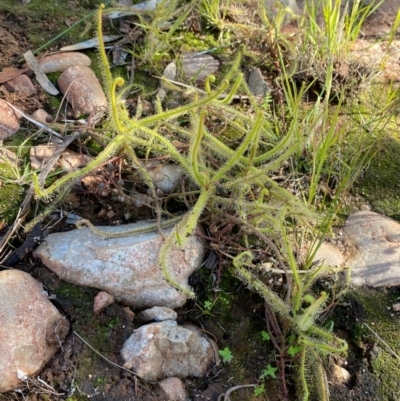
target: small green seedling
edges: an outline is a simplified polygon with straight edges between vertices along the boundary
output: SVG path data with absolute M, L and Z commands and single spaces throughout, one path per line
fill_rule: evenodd
M 210 300 L 206 300 L 202 306 L 200 303 L 196 303 L 197 307 L 199 308 L 202 313 L 202 315 L 214 317 L 216 317 L 211 313 L 213 308 L 219 297 L 217 297 L 214 301 Z
M 259 379 L 260 384 L 257 385 L 254 389 L 254 395 L 257 396 L 261 395 L 265 393 L 265 384 L 264 382 L 267 377 L 276 378 L 276 376 L 275 372 L 276 372 L 278 368 L 277 367 L 273 368 L 269 363 L 266 368 L 262 372 Z M 261 333 L 265 333 L 264 331 Z
M 265 331 L 261 331 L 262 339 L 264 341 L 270 341 L 271 338 L 269 334 Z
M 232 360 L 233 356 L 229 348 L 228 347 L 224 347 L 226 348 L 222 350 L 219 350 L 219 355 L 221 356 L 223 363 L 228 363 Z
M 263 383 L 259 385 L 254 388 L 254 395 L 257 396 L 261 395 L 265 393 L 265 384 Z
M 213 303 L 210 301 L 208 300 L 204 302 L 204 310 L 208 312 L 210 312 L 213 306 Z
M 287 352 L 289 356 L 293 358 L 296 355 L 300 352 L 302 348 L 300 347 L 302 346 L 295 346 L 291 345 L 288 350 Z
M 277 367 L 273 368 L 269 363 L 266 368 L 266 369 L 263 370 L 260 377 L 260 380 L 263 380 L 268 377 L 276 378 L 276 376 L 275 372 L 276 372 L 278 368 Z

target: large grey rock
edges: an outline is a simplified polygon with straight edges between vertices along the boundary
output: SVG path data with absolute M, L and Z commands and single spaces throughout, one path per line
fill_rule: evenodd
M 186 296 L 169 285 L 165 280 L 158 261 L 158 255 L 164 240 L 157 232 L 151 232 L 138 235 L 104 239 L 87 228 L 67 232 L 51 234 L 46 239 L 34 252 L 34 256 L 40 258 L 44 264 L 58 275 L 61 279 L 77 285 L 93 287 L 107 292 L 113 296 L 117 301 L 121 301 L 131 307 L 141 309 L 156 306 L 163 306 L 174 308 L 182 306 L 186 301 Z M 205 251 L 205 246 L 200 238 L 193 236 L 187 240 L 185 249 L 171 249 L 170 260 L 171 275 L 182 285 L 187 285 L 188 276 L 200 267 Z M 147 222 L 142 222 L 120 226 L 98 228 L 111 233 L 116 233 L 147 226 Z M 165 234 L 171 231 L 165 230 Z
M 395 286 L 400 285 L 400 224 L 394 220 L 370 211 L 361 211 L 350 216 L 346 223 L 344 230 L 344 241 L 348 248 L 348 254 L 347 263 L 352 270 L 352 283 L 359 286 L 364 285 L 377 286 Z
M 48 300 L 42 286 L 27 273 L 16 270 L 8 270 L 0 272 L 0 392 L 6 392 L 20 386 L 21 382 L 17 376 L 17 369 L 28 376 L 36 375 L 60 347 L 60 343 L 68 333 L 69 323 Z
M 141 378 L 151 381 L 157 381 L 173 376 L 183 378 L 190 376 L 198 377 L 202 377 L 216 359 L 218 353 L 210 340 L 208 340 L 191 327 L 178 326 L 175 321 L 164 321 L 159 323 L 154 323 L 143 326 L 133 332 L 133 333 L 124 344 L 121 354 L 124 361 L 124 367 L 135 371 Z

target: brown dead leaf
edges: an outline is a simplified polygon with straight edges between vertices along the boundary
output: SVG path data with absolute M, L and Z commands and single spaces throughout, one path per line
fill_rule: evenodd
M 29 68 L 20 69 L 13 67 L 5 67 L 0 73 L 0 84 L 2 84 L 11 80 L 28 71 L 29 71 Z

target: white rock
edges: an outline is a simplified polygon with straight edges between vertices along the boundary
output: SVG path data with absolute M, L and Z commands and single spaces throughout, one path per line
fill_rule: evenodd
M 7 103 L 4 99 L 0 99 L 0 141 L 3 141 L 16 132 L 17 132 L 20 126 L 19 117 Z
M 153 308 L 147 309 L 138 314 L 138 319 L 143 322 L 147 322 L 154 321 L 158 322 L 168 320 L 176 320 L 177 318 L 177 314 L 173 309 L 165 307 L 155 306 Z
M 41 285 L 28 274 L 18 270 L 6 270 L 0 272 L 0 314 L 1 318 L 0 331 L 0 392 L 6 392 L 22 385 L 17 374 L 22 378 L 22 372 L 26 376 L 33 376 L 38 373 L 59 348 L 60 344 L 67 334 L 69 329 L 69 323 L 47 299 Z
M 180 181 L 183 175 L 183 170 L 179 165 L 173 164 L 163 164 L 148 170 L 149 175 L 153 182 L 155 187 L 159 189 L 165 193 L 170 193 L 176 188 Z
M 141 327 L 133 332 L 133 333 L 124 344 L 121 353 L 124 363 L 124 367 L 135 371 L 141 378 L 151 381 L 157 381 L 169 377 L 175 376 L 180 378 L 184 378 L 189 376 L 202 377 L 210 367 L 215 360 L 215 350 L 210 341 L 200 334 L 183 326 L 178 326 L 175 321 L 164 321 L 159 323 L 152 323 Z
M 163 397 L 168 401 L 186 401 L 186 392 L 185 387 L 183 383 L 179 378 L 175 377 L 170 377 L 158 382 L 158 386 Z
M 151 232 L 138 235 L 105 239 L 95 234 L 88 228 L 60 233 L 50 234 L 46 239 L 34 252 L 34 256 L 40 258 L 45 265 L 65 281 L 78 285 L 92 287 L 109 292 L 117 301 L 121 301 L 129 306 L 140 309 L 156 306 L 166 306 L 172 308 L 181 307 L 186 301 L 186 296 L 169 285 L 164 278 L 158 262 L 158 255 L 164 239 L 156 232 Z M 205 251 L 204 243 L 200 238 L 192 236 L 188 241 L 184 250 L 178 249 L 172 249 L 170 255 L 170 274 L 182 285 L 187 285 L 188 278 L 194 271 L 200 267 Z M 121 226 L 101 227 L 99 229 L 112 233 L 117 233 L 145 226 L 149 223 L 142 222 Z M 167 234 L 172 229 L 163 231 Z
M 177 71 L 177 67 L 175 62 L 170 62 L 166 67 L 163 72 L 163 77 L 168 80 L 175 80 L 176 75 Z M 161 102 L 164 99 L 167 93 L 167 89 L 163 87 L 161 87 L 158 91 L 157 95 Z
M 344 384 L 348 382 L 350 380 L 351 376 L 349 372 L 344 368 L 336 364 L 333 364 L 332 370 L 332 374 L 336 380 L 336 382 L 338 382 Z
M 400 285 L 400 224 L 389 218 L 370 211 L 361 211 L 350 216 L 346 223 L 344 230 L 344 241 L 348 248 L 349 255 L 347 261 L 352 270 L 351 275 L 351 283 L 358 286 L 364 285 L 368 285 L 376 287 L 385 286 L 395 286 Z
M 72 107 L 76 118 L 83 114 L 89 114 L 92 112 L 96 112 L 107 108 L 107 99 L 97 78 L 94 73 L 89 67 L 83 66 L 74 66 L 65 70 L 58 79 L 57 83 L 61 91 L 66 97 L 68 102 Z
M 345 258 L 339 248 L 334 245 L 330 243 L 322 243 L 315 254 L 314 259 L 312 259 L 316 262 L 321 260 L 324 265 L 334 268 L 343 267 L 345 263 Z

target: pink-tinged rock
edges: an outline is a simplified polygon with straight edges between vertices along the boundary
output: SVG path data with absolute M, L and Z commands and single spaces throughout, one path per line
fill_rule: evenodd
M 106 108 L 107 108 L 107 100 L 99 81 L 92 70 L 88 67 L 84 66 L 74 66 L 65 70 L 58 79 L 58 85 L 61 91 L 66 97 L 74 112 L 75 117 L 93 112 L 97 112 Z
M 200 332 L 184 326 L 178 326 L 175 321 L 164 321 L 159 323 L 152 323 L 141 327 L 134 331 L 132 335 L 125 342 L 121 351 L 121 355 L 124 361 L 124 367 L 135 371 L 139 377 L 145 380 L 152 381 L 158 381 L 170 377 L 186 378 L 190 376 L 195 377 L 202 377 L 217 359 L 215 346 L 206 338 Z
M 17 372 L 23 372 L 29 377 L 37 374 L 60 347 L 60 343 L 67 335 L 69 328 L 69 323 L 48 300 L 41 284 L 26 273 L 18 270 L 6 270 L 0 272 L 0 392 L 6 392 L 23 385 L 17 376 Z
M 46 124 L 52 122 L 53 120 L 52 116 L 43 109 L 39 109 L 34 112 L 33 111 L 32 118 L 33 118 L 37 121 L 42 122 L 40 123 Z
M 69 172 L 78 170 L 81 166 L 85 166 L 91 159 L 89 156 L 78 153 L 68 149 L 62 152 L 62 153 L 53 169 L 54 170 L 61 167 L 64 171 Z M 58 151 L 59 145 L 55 143 L 50 143 L 43 145 L 38 145 L 31 147 L 30 152 L 30 160 L 32 169 L 39 169 L 43 167 L 53 155 Z
M 18 163 L 19 159 L 15 153 L 6 148 L 2 147 L 0 147 L 0 163 L 4 163 L 5 162 L 10 163 L 12 167 L 18 169 Z
M 349 217 L 343 230 L 344 236 L 344 242 L 347 247 L 348 256 L 347 260 L 347 264 L 351 269 L 351 283 L 358 286 L 367 285 L 376 287 L 387 286 L 396 286 L 400 285 L 400 224 L 394 220 L 371 211 L 362 211 L 353 214 Z
M 104 291 L 102 291 L 98 293 L 94 299 L 93 311 L 96 315 L 100 313 L 114 302 L 114 298 L 111 295 Z
M 15 78 L 5 83 L 4 86 L 9 92 L 13 93 L 15 92 L 24 93 L 28 95 L 32 95 L 37 93 L 37 91 L 35 87 L 30 79 L 27 75 L 22 74 Z
M 159 390 L 166 401 L 184 401 L 187 399 L 185 387 L 183 383 L 179 378 L 175 377 L 170 377 L 163 380 L 158 383 Z
M 182 306 L 186 302 L 187 296 L 170 286 L 164 278 L 158 260 L 159 252 L 164 240 L 157 232 L 106 239 L 94 233 L 88 228 L 66 232 L 50 234 L 46 239 L 34 252 L 34 256 L 41 259 L 43 263 L 63 280 L 77 285 L 93 287 L 105 291 L 113 296 L 116 301 L 120 301 L 133 308 L 142 309 L 157 306 L 164 306 L 174 308 Z M 204 242 L 199 237 L 193 236 L 187 240 L 185 249 L 172 249 L 169 256 L 170 274 L 182 285 L 187 286 L 188 277 L 201 265 L 205 250 Z M 145 227 L 149 223 L 143 222 L 119 226 L 107 227 L 98 227 L 102 230 L 112 233 L 119 233 L 129 230 Z M 172 230 L 164 230 L 166 234 Z
M 39 61 L 39 65 L 44 73 L 62 72 L 70 67 L 79 66 L 84 66 L 88 67 L 91 65 L 91 61 L 89 57 L 82 53 L 76 52 L 66 52 L 64 53 L 59 53 L 50 55 L 43 58 Z
M 54 155 L 58 148 L 58 144 L 54 143 L 47 143 L 49 144 L 32 146 L 30 149 L 30 158 L 31 168 L 36 170 L 44 167 L 44 166 L 53 155 Z M 53 166 L 53 170 L 57 169 Z
M 17 132 L 20 126 L 19 117 L 7 103 L 4 99 L 0 99 L 0 141 L 3 141 L 16 132 Z

